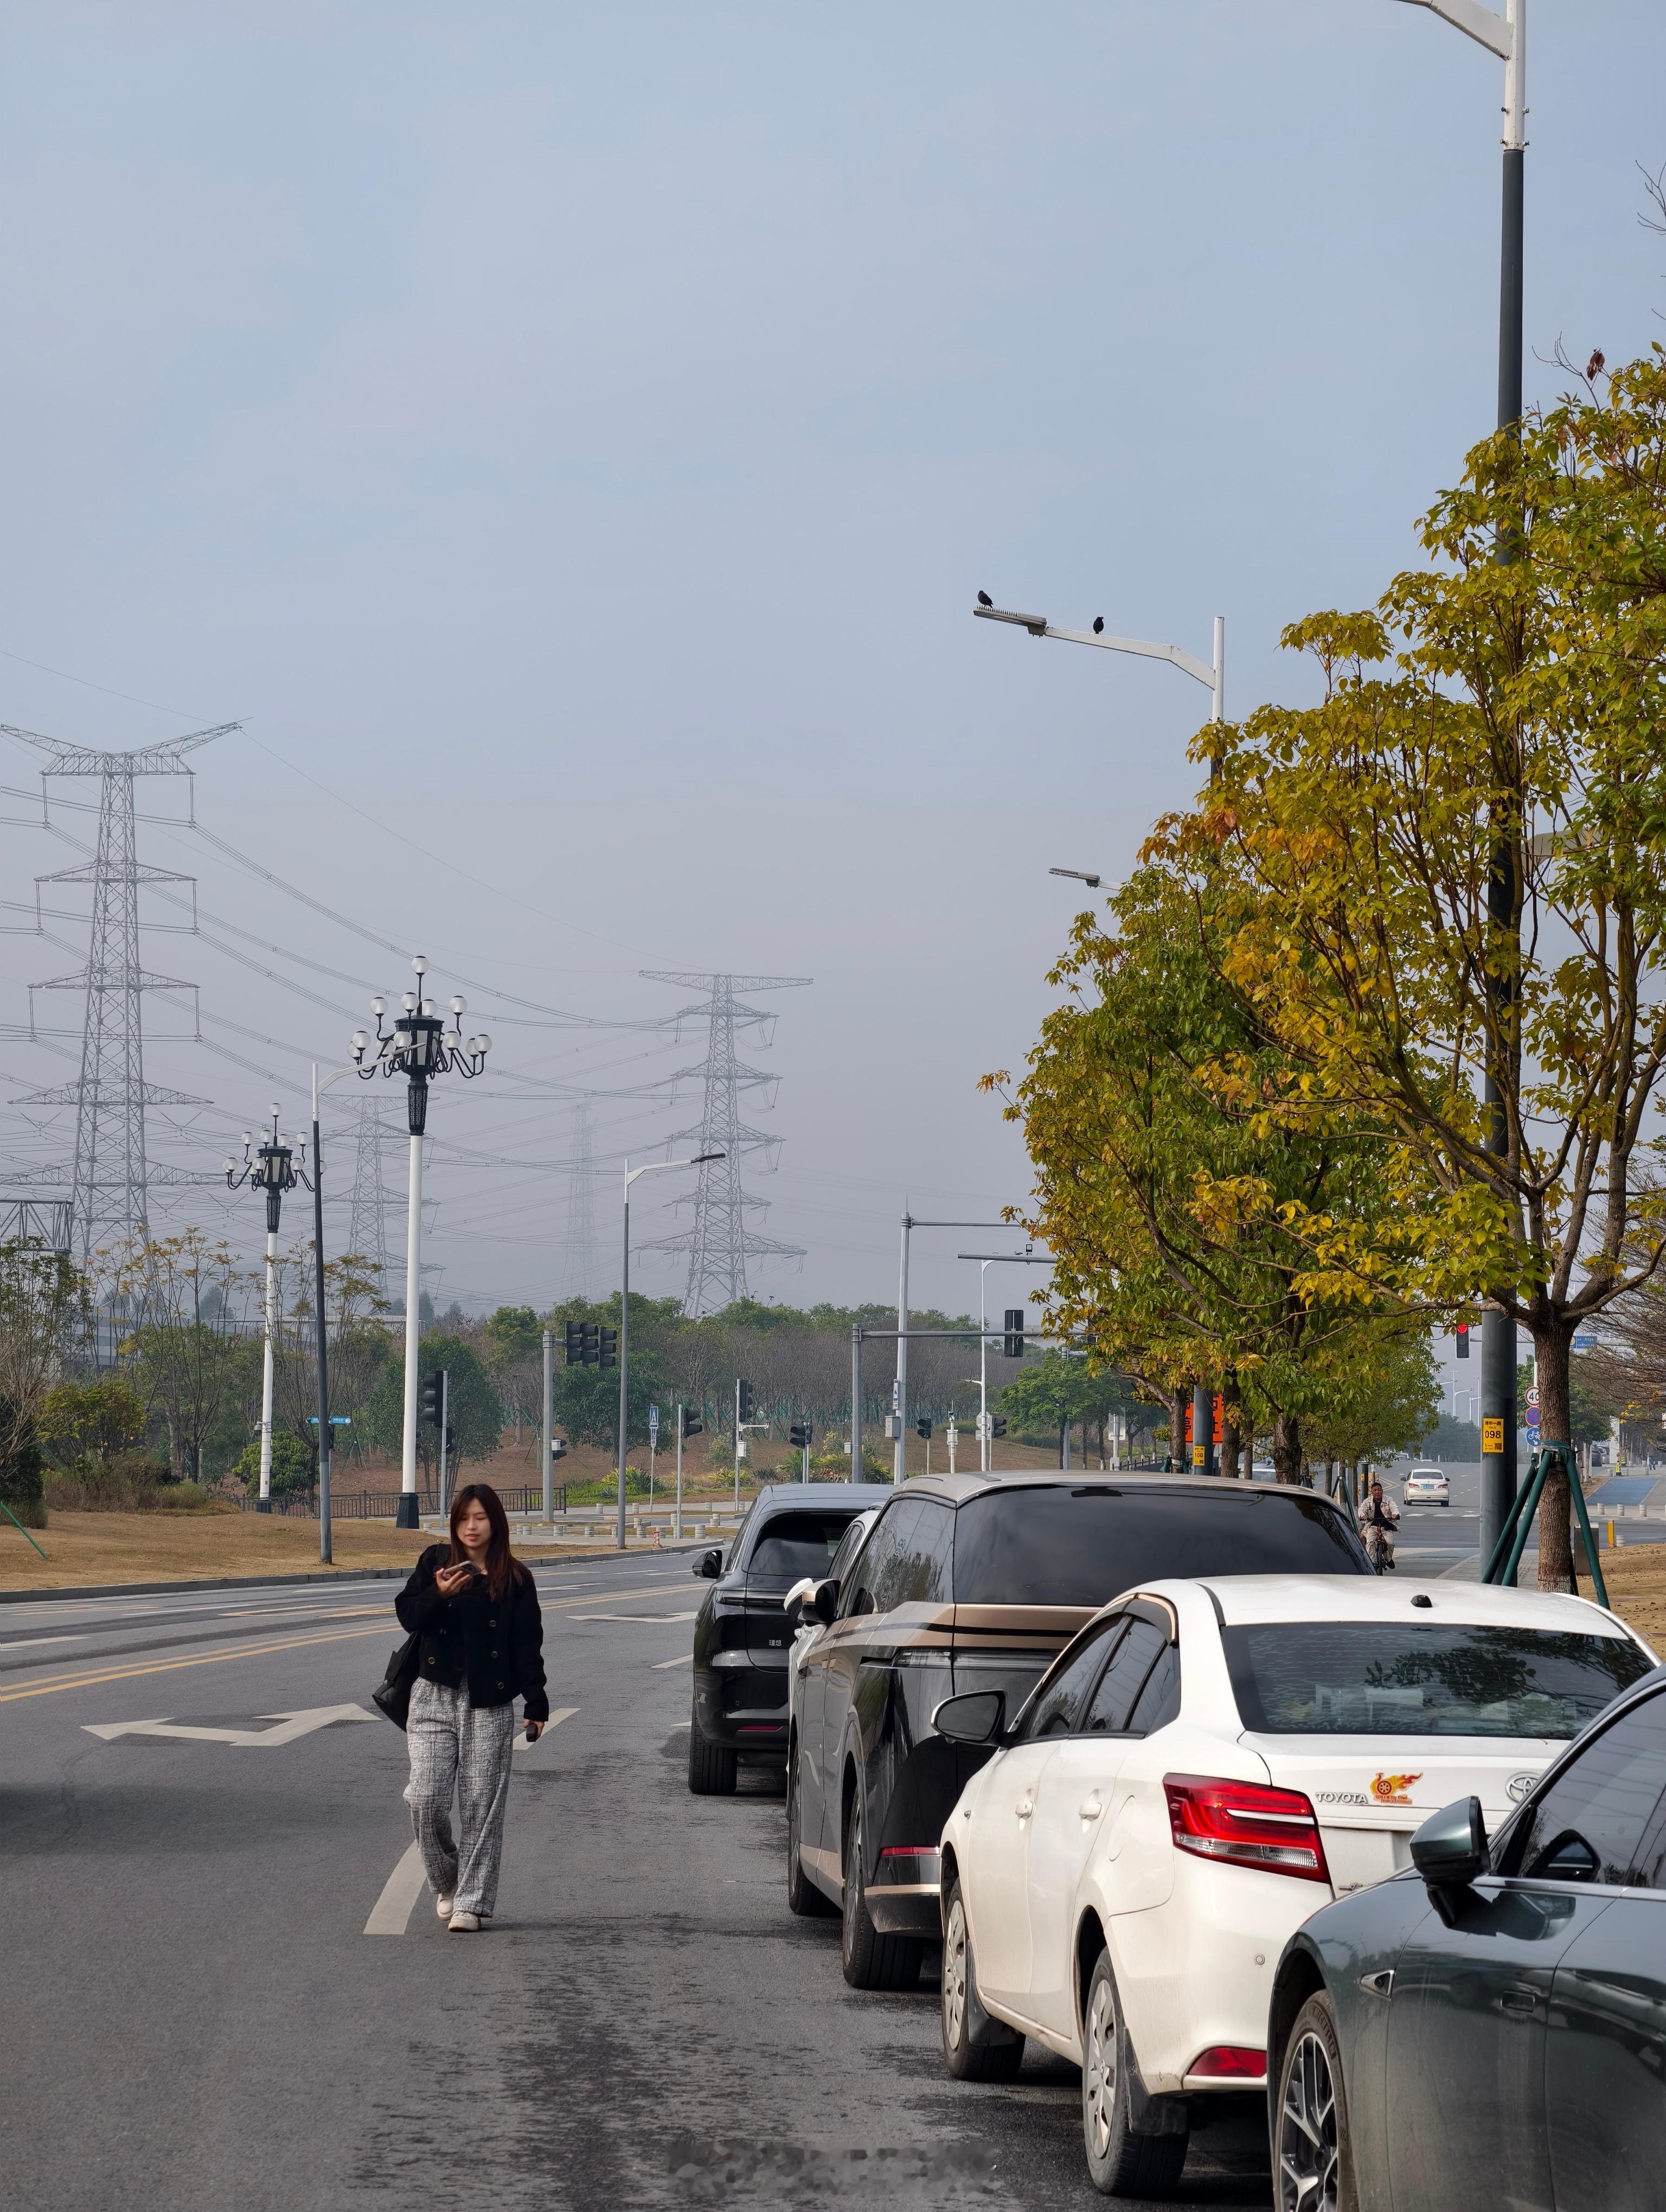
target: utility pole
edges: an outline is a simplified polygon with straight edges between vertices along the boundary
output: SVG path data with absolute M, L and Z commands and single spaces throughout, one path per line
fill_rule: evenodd
M 1001 1229 L 1010 1224 L 999 1221 L 924 1220 L 913 1218 L 905 1208 L 902 1219 L 897 1325 L 898 1340 L 893 1411 L 899 1424 L 893 1459 L 893 1483 L 899 1483 L 904 1479 L 904 1444 L 908 1418 L 908 1362 L 907 1351 L 909 1323 L 908 1285 L 912 1229 Z
M 703 1152 L 690 1158 L 646 1164 L 632 1170 L 628 1159 L 624 1164 L 623 1194 L 623 1240 L 621 1314 L 618 1337 L 619 1388 L 616 1549 L 626 1550 L 626 1469 L 628 1401 L 629 1209 L 631 1185 L 647 1173 L 693 1165 L 701 1166 L 724 1156 L 721 1153 Z
M 441 1374 L 439 1440 L 439 1508 L 441 1517 L 444 1518 L 448 1510 L 448 1456 L 449 1436 L 448 1416 L 448 1370 L 442 1369 Z
M 312 1065 L 312 1130 L 314 1229 L 315 1347 L 318 1391 L 319 1555 L 321 1564 L 332 1564 L 331 1489 L 332 1437 L 329 1403 L 325 1288 L 323 1227 L 321 1143 L 319 1116 L 318 1068 Z
M 553 1455 L 553 1331 L 546 1327 L 542 1334 L 543 1368 L 542 1374 L 541 1426 L 543 1465 L 542 1481 L 542 1505 L 544 1524 L 553 1525 L 552 1458 Z
M 678 1401 L 676 1411 L 676 1504 L 674 1527 L 674 1539 L 680 1541 L 683 1535 L 683 1460 L 684 1405 Z

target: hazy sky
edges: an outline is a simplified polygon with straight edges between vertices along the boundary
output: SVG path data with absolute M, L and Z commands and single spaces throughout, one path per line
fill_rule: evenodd
M 809 1255 L 757 1270 L 755 1289 L 796 1301 L 891 1291 L 898 1211 L 978 1216 L 1027 1194 L 1023 1146 L 975 1079 L 1023 1063 L 1078 896 L 1048 865 L 1124 870 L 1152 817 L 1194 787 L 1183 752 L 1207 696 L 1170 668 L 1049 644 L 969 618 L 973 594 L 1207 653 L 1211 617 L 1228 618 L 1228 712 L 1308 686 L 1275 647 L 1280 625 L 1316 606 L 1364 603 L 1413 555 L 1412 520 L 1493 421 L 1500 66 L 1429 13 L 1389 0 L 889 0 L 889 5 L 204 5 L 11 3 L 0 11 L 0 283 L 6 305 L 0 720 L 112 746 L 241 720 L 195 762 L 198 820 L 281 878 L 470 988 L 502 1076 L 435 1092 L 432 1256 L 440 1300 L 544 1299 L 567 1285 L 574 1085 L 630 1091 L 701 1058 L 696 1035 L 548 1026 L 497 993 L 598 1019 L 644 1023 L 688 1002 L 642 967 L 805 975 L 756 1063 L 779 1076 L 768 1232 Z M 1666 15 L 1656 0 L 1539 0 L 1531 47 L 1528 342 L 1622 360 L 1664 332 L 1666 241 L 1639 228 L 1639 171 L 1666 162 Z M 180 830 L 146 828 L 145 858 L 197 875 L 213 939 L 155 934 L 152 968 L 201 983 L 207 1050 L 174 1005 L 149 1003 L 150 1074 L 212 1103 L 155 1117 L 158 1157 L 208 1168 L 274 1097 L 298 1115 L 310 1058 L 334 1066 L 372 988 L 403 989 L 403 963 Z M 26 984 L 74 968 L 85 929 L 53 921 L 62 946 L 9 936 L 0 1000 L 5 1098 L 73 1075 L 74 1039 L 29 1044 Z M 611 1167 L 698 1117 L 683 1099 L 596 1098 L 596 1158 Z M 0 896 L 27 904 L 35 876 L 79 857 L 8 800 Z M 952 1232 L 918 1240 L 915 1297 L 964 1307 L 977 1285 Z M 1 1109 L 11 1172 L 69 1154 L 70 1116 Z M 617 1285 L 617 1181 L 596 1179 L 597 1291 Z M 220 1222 L 225 1194 L 205 1188 L 167 1215 Z M 35 787 L 28 749 L 0 743 L 8 787 Z M 402 1156 L 393 1149 L 390 1245 L 403 1251 Z M 679 1291 L 676 1264 L 643 1255 L 641 1287 Z M 78 999 L 37 1000 L 40 1019 L 74 1028 Z M 222 1218 L 252 1243 L 256 1208 L 243 1197 Z M 183 787 L 155 782 L 141 805 L 174 812 Z M 639 1207 L 643 1240 L 678 1225 Z

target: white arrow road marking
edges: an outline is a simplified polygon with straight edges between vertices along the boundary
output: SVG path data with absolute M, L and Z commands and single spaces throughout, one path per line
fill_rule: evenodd
M 692 1620 L 697 1617 L 696 1610 L 670 1613 L 642 1615 L 596 1614 L 573 1613 L 567 1616 L 575 1622 L 673 1623 Z
M 394 1868 L 374 1906 L 362 1932 L 366 1936 L 404 1936 L 411 1911 L 419 1898 L 426 1893 L 427 1883 L 418 1845 L 413 1842 Z M 545 1727 L 544 1741 L 553 1729 L 576 1713 L 579 1708 L 555 1708 Z M 533 1749 L 520 1734 L 514 1741 L 514 1750 Z
M 223 1743 L 236 1747 L 276 1747 L 337 1722 L 370 1722 L 378 1717 L 354 1704 L 258 1717 L 281 1724 L 264 1729 L 216 1729 L 174 1723 L 164 1719 L 103 1724 L 83 1724 L 85 1731 L 107 1741 L 131 1735 Z
M 662 1671 L 684 1664 L 691 1664 L 694 1654 L 690 1652 L 665 1662 L 654 1662 L 654 1671 Z
M 579 1708 L 554 1708 L 551 1712 L 538 1742 L 547 1741 L 550 1731 L 566 1719 L 576 1713 Z M 515 1735 L 512 1747 L 514 1753 L 520 1753 L 537 1750 L 538 1743 L 529 1742 L 526 1737 L 523 1729 Z

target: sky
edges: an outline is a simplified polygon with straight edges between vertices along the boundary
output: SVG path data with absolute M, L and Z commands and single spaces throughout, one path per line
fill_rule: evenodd
M 576 1285 L 587 1204 L 593 1294 L 617 1287 L 620 1171 L 699 1121 L 700 1024 L 656 1026 L 702 997 L 641 970 L 812 978 L 746 1000 L 778 1018 L 743 1036 L 748 1123 L 779 1143 L 748 1163 L 765 1235 L 804 1252 L 755 1266 L 753 1291 L 796 1304 L 892 1294 L 898 1215 L 988 1220 L 1029 1194 L 1023 1140 L 976 1079 L 1023 1063 L 1055 994 L 1046 976 L 1087 893 L 1049 867 L 1126 872 L 1152 820 L 1196 787 L 1185 753 L 1208 695 L 1172 666 L 1047 642 L 970 617 L 974 596 L 1208 654 L 1213 617 L 1226 617 L 1228 714 L 1312 692 L 1278 633 L 1313 608 L 1367 604 L 1415 554 L 1414 520 L 1493 422 L 1497 324 L 1499 64 L 1428 11 L 1393 0 L 890 0 L 890 5 L 201 4 L 15 0 L 0 13 L 0 399 L 8 431 L 0 568 L 0 722 L 108 748 L 238 721 L 179 778 L 140 786 L 144 861 L 197 878 L 201 929 L 147 890 L 147 964 L 200 988 L 147 998 L 147 1073 L 200 1103 L 152 1110 L 155 1158 L 207 1176 L 272 1103 L 297 1127 L 311 1062 L 335 1068 L 373 991 L 399 994 L 416 952 L 494 1036 L 487 1077 L 436 1085 L 429 1112 L 428 1285 L 440 1304 L 543 1303 Z M 1666 240 L 1641 228 L 1642 177 L 1666 163 L 1666 18 L 1655 0 L 1550 0 L 1533 11 L 1525 294 L 1530 400 L 1562 389 L 1554 349 L 1620 362 L 1666 336 Z M 97 785 L 56 781 L 48 832 L 31 747 L 0 744 L 0 1174 L 27 1180 L 70 1157 L 73 1112 L 15 1103 L 76 1074 L 79 997 L 27 992 L 85 959 L 85 889 L 46 890 L 50 942 L 33 934 L 35 877 L 79 861 Z M 987 1237 L 922 1230 L 914 1240 L 914 1300 L 967 1310 Z M 253 1250 L 258 1208 L 210 1180 L 157 1194 L 155 1226 L 198 1220 Z M 326 1097 L 328 1241 L 346 1230 L 361 1086 Z M 636 1186 L 633 1248 L 686 1227 L 670 1173 Z M 384 1147 L 389 1255 L 404 1255 L 404 1146 Z M 684 1263 L 643 1248 L 632 1286 L 678 1295 Z M 594 1173 L 572 1174 L 585 1093 Z

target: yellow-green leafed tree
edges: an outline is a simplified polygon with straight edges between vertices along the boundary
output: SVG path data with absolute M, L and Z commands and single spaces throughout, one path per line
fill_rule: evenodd
M 1386 1212 L 1313 1204 L 1288 1218 L 1315 1255 L 1309 1291 L 1345 1285 L 1438 1307 L 1489 1303 L 1532 1333 L 1545 1437 L 1568 1438 L 1572 1333 L 1654 1274 L 1666 1215 L 1653 1160 L 1666 1027 L 1661 959 L 1666 915 L 1666 355 L 1659 348 L 1611 380 L 1474 451 L 1462 486 L 1440 498 L 1421 527 L 1431 566 L 1398 578 L 1371 611 L 1313 616 L 1285 635 L 1322 669 L 1323 699 L 1307 709 L 1267 706 L 1222 736 L 1222 775 L 1194 815 L 1167 823 L 1153 850 L 1188 874 L 1194 898 L 1231 909 L 1220 969 L 1250 1026 L 1285 1063 L 1260 1125 L 1304 1137 L 1345 1124 L 1376 1127 Z M 1547 1490 L 1541 1524 L 1541 1586 L 1571 1587 L 1567 1490 L 1560 1474 Z M 1506 1150 L 1489 1152 L 1486 1073 L 1497 1082 Z

